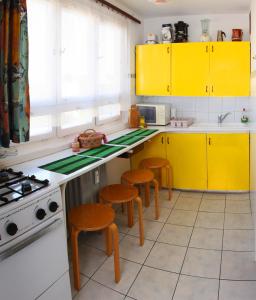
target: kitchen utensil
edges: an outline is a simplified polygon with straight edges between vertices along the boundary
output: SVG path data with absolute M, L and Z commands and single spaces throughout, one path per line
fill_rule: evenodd
M 208 42 L 210 41 L 209 28 L 209 24 L 210 20 L 208 19 L 203 19 L 202 21 L 201 19 L 202 33 L 201 38 L 201 42 Z
M 232 29 L 232 41 L 242 41 L 243 37 L 243 30 L 241 29 Z
M 157 44 L 158 42 L 158 40 L 157 35 L 153 34 L 154 33 L 150 33 L 147 35 L 147 39 L 145 43 L 148 44 Z
M 173 41 L 173 29 L 172 24 L 163 24 L 162 27 L 162 42 L 165 43 L 172 43 Z
M 217 41 L 224 41 L 224 36 L 226 39 L 226 35 L 225 32 L 221 31 L 223 30 L 218 30 L 217 35 Z
M 191 118 L 175 118 L 177 119 L 172 119 L 170 123 L 170 126 L 173 127 L 181 128 L 184 127 L 186 128 L 193 124 L 193 119 Z

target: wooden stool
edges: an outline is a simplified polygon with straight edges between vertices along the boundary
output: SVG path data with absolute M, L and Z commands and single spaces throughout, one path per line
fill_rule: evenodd
M 125 182 L 132 185 L 141 185 L 141 184 L 145 185 L 145 206 L 149 208 L 150 202 L 150 185 L 151 181 L 154 185 L 155 213 L 155 220 L 159 219 L 159 208 L 158 191 L 159 187 L 158 182 L 154 177 L 154 175 L 152 171 L 147 169 L 138 169 L 136 170 L 131 170 L 124 173 L 121 177 L 122 182 Z
M 103 188 L 100 192 L 100 199 L 101 203 L 120 204 L 127 204 L 128 218 L 128 226 L 131 227 L 133 226 L 133 205 L 134 201 L 137 203 L 138 207 L 139 224 L 140 236 L 140 245 L 143 246 L 144 242 L 144 231 L 143 216 L 142 201 L 140 197 L 138 197 L 138 189 L 135 187 L 129 185 L 119 184 L 113 184 L 115 185 L 110 185 Z
M 169 191 L 169 200 L 171 200 L 172 196 L 172 168 L 168 160 L 160 158 L 154 157 L 152 158 L 145 159 L 140 162 L 140 166 L 143 168 L 150 169 L 154 169 L 158 171 L 159 176 L 158 180 L 159 184 L 159 188 L 163 187 L 162 186 L 162 168 L 166 168 L 167 178 L 168 185 Z
M 109 257 L 112 253 L 112 249 L 113 250 L 111 234 L 113 235 L 114 252 L 115 282 L 118 283 L 120 280 L 120 273 L 119 250 L 119 235 L 117 227 L 113 222 L 115 217 L 115 211 L 110 207 L 105 205 L 99 204 L 86 204 L 73 208 L 70 212 L 68 218 L 71 231 L 72 257 L 73 268 L 74 278 L 74 286 L 76 290 L 80 290 L 80 278 L 78 244 L 78 236 L 81 231 L 93 231 L 106 230 L 106 252 Z

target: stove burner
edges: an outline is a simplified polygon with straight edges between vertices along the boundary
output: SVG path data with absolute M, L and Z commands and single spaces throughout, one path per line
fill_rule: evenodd
M 9 181 L 10 178 L 9 177 L 8 172 L 4 171 L 1 171 L 0 174 L 0 183 L 3 183 Z
M 21 187 L 22 193 L 30 192 L 32 189 L 31 183 L 28 181 L 24 181 L 23 183 L 22 181 Z
M 27 196 L 39 190 L 48 186 L 50 182 L 46 179 L 42 180 L 37 179 L 35 175 L 28 176 L 24 176 L 22 172 L 16 172 L 11 169 L 6 169 L 0 170 L 0 207 L 6 205 L 15 201 L 18 201 Z

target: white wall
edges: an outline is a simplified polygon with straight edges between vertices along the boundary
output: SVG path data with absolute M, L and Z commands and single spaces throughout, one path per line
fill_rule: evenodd
M 193 42 L 200 41 L 201 29 L 201 24 L 200 20 L 206 18 L 210 19 L 210 34 L 213 41 L 215 41 L 217 37 L 217 31 L 221 30 L 225 32 L 228 40 L 230 40 L 233 27 L 234 28 L 239 28 L 243 29 L 244 33 L 244 40 L 249 40 L 249 14 L 220 14 L 216 15 L 195 15 L 177 16 L 163 17 L 144 19 L 144 42 L 147 38 L 147 33 L 154 33 L 159 35 L 159 39 L 161 36 L 161 32 L 162 24 L 171 23 L 173 24 L 181 20 L 189 24 L 189 41 Z

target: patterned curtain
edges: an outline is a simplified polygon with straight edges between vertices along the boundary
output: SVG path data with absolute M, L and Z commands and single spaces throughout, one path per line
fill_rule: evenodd
M 26 0 L 0 0 L 0 146 L 9 147 L 11 141 L 15 143 L 25 142 L 29 140 L 30 109 L 28 75 L 28 37 L 27 14 Z

